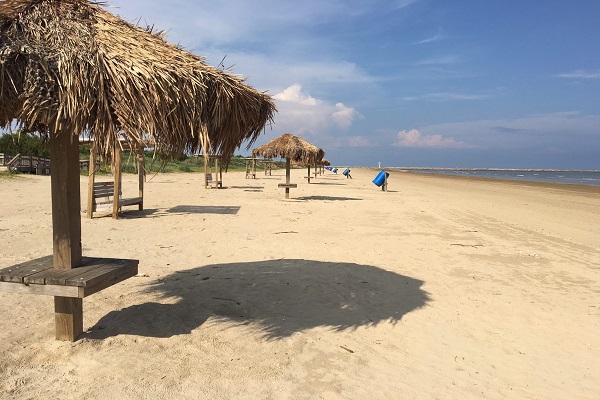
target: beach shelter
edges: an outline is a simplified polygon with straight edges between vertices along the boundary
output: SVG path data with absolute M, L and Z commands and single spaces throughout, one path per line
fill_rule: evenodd
M 203 154 L 204 168 L 204 182 L 205 188 L 217 189 L 222 187 L 223 178 L 222 177 L 222 171 L 221 156 L 219 155 Z M 214 177 L 213 174 L 213 162 L 214 164 Z
M 97 167 L 96 169 L 97 159 L 96 148 L 93 142 L 80 141 L 80 145 L 88 145 L 91 147 L 89 161 L 87 215 L 88 218 L 93 218 L 93 213 L 99 210 L 101 206 L 110 207 L 112 211 L 112 219 L 118 219 L 119 212 L 123 206 L 137 206 L 139 211 L 143 210 L 144 188 L 144 184 L 146 175 L 145 166 L 145 159 L 144 148 L 147 146 L 139 142 L 137 149 L 133 149 L 129 147 L 129 143 L 115 143 L 112 154 L 113 158 L 111 164 L 113 176 L 113 181 L 96 181 Z M 128 150 L 136 154 L 138 178 L 138 195 L 134 197 L 124 198 L 121 196 L 122 178 L 122 150 Z
M 256 173 L 257 159 L 255 158 L 245 158 L 246 179 L 250 178 L 255 179 L 256 179 Z
M 83 330 L 82 298 L 137 274 L 138 261 L 82 256 L 79 173 L 79 135 L 85 132 L 94 141 L 97 151 L 110 154 L 121 137 L 133 147 L 148 139 L 161 157 L 168 158 L 203 147 L 215 150 L 227 161 L 244 140 L 252 144 L 272 118 L 276 108 L 270 97 L 245 85 L 242 79 L 206 65 L 201 57 L 194 55 L 164 41 L 162 32 L 155 33 L 124 21 L 101 8 L 98 4 L 82 0 L 5 0 L 0 3 L 0 126 L 10 129 L 14 125 L 26 132 L 36 132 L 48 139 L 51 153 L 51 181 L 53 244 L 53 255 L 0 270 L 0 289 L 21 293 L 54 295 L 56 336 L 60 340 L 75 340 Z
M 320 164 L 321 172 L 324 173 L 325 167 L 329 166 L 332 164 L 327 159 L 323 158 Z
M 323 150 L 295 135 L 286 132 L 286 134 L 252 150 L 252 157 L 261 156 L 267 158 L 273 158 L 278 157 L 285 158 L 286 162 L 286 183 L 278 186 L 285 188 L 285 199 L 289 198 L 289 189 L 298 185 L 290 183 L 290 168 L 291 162 L 307 165 L 309 169 L 308 174 L 310 183 L 310 165 L 316 165 L 321 161 L 324 155 Z

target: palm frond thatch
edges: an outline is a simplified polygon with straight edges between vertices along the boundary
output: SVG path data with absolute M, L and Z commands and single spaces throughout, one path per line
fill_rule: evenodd
M 243 141 L 249 141 L 248 149 L 267 125 L 272 122 L 276 107 L 271 97 L 244 84 L 243 79 L 207 65 L 202 57 L 194 55 L 164 41 L 162 32 L 153 32 L 126 22 L 101 8 L 99 3 L 85 0 L 5 0 L 0 3 L 0 126 L 9 127 L 14 119 L 26 131 L 36 131 L 46 136 L 64 134 L 78 135 L 86 131 L 94 139 L 101 151 L 107 154 L 121 136 L 134 145 L 148 137 L 161 153 L 171 156 L 200 149 L 222 154 L 226 162 Z
M 252 157 L 260 156 L 268 158 L 273 158 L 280 157 L 288 159 L 292 162 L 299 163 L 305 165 L 315 165 L 321 161 L 325 153 L 323 150 L 297 136 L 287 133 L 267 143 L 252 150 Z
M 330 161 L 326 160 L 328 159 L 323 158 L 321 161 L 321 165 L 325 166 L 329 166 L 331 165 Z

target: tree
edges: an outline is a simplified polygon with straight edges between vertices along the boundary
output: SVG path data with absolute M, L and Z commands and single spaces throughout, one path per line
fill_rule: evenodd
M 0 153 L 4 153 L 13 156 L 17 154 L 30 155 L 47 158 L 49 158 L 50 155 L 48 143 L 37 135 L 30 133 L 20 133 L 10 134 L 6 133 L 0 136 Z

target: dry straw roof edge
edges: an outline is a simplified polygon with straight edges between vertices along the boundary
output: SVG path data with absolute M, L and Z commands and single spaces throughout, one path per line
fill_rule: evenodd
M 326 153 L 321 149 L 299 137 L 289 133 L 287 133 L 267 143 L 252 150 L 252 157 L 260 156 L 268 158 L 275 158 L 277 157 L 288 158 L 293 162 L 301 163 L 305 165 L 311 165 L 318 164 Z
M 162 32 L 155 33 L 127 22 L 101 8 L 100 3 L 83 0 L 5 0 L 0 3 L 0 126 L 9 127 L 14 119 L 25 131 L 37 131 L 45 135 L 69 134 L 76 135 L 87 132 L 95 139 L 101 150 L 108 151 L 120 136 L 133 143 L 148 137 L 159 151 L 175 155 L 185 151 L 198 151 L 206 135 L 210 143 L 209 151 L 222 154 L 227 161 L 243 141 L 249 141 L 249 147 L 273 120 L 276 107 L 271 97 L 246 85 L 243 79 L 205 64 L 204 59 L 165 42 Z

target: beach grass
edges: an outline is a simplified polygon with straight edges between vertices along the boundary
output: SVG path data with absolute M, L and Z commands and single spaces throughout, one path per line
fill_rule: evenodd
M 180 159 L 167 162 L 152 158 L 152 152 L 146 152 L 146 169 L 147 173 L 187 173 L 204 172 L 203 158 L 196 156 L 182 156 Z M 123 152 L 122 173 L 129 173 L 133 174 L 137 173 L 136 157 L 129 152 Z M 227 171 L 244 171 L 246 167 L 246 161 L 244 156 L 239 155 L 233 157 L 227 167 Z M 110 165 L 101 163 L 97 173 L 101 175 L 107 174 L 111 174 Z M 275 165 L 280 168 L 284 168 L 285 162 L 275 161 Z M 210 163 L 208 167 L 209 172 L 214 172 L 214 164 Z M 87 175 L 88 171 L 82 170 L 80 175 Z M 82 159 L 86 158 L 84 154 Z
M 8 171 L 0 171 L 0 179 L 17 179 L 21 176 L 17 173 L 12 173 Z

